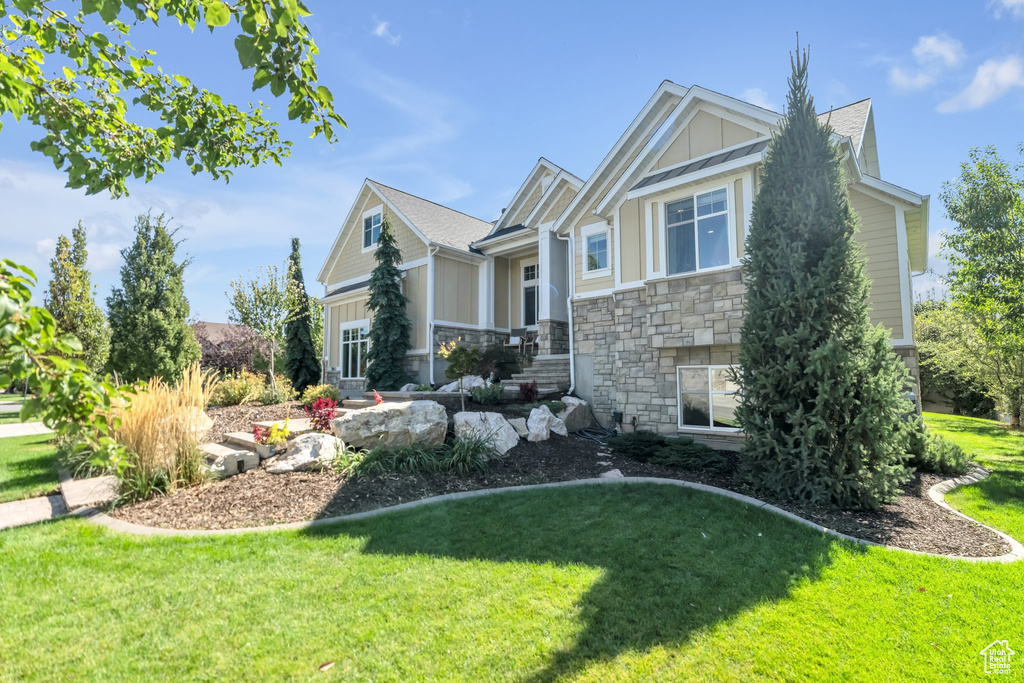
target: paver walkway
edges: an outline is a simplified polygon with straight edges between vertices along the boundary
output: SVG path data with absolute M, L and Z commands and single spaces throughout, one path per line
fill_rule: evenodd
M 0 504 L 0 529 L 13 527 L 45 521 L 67 513 L 67 508 L 61 495 L 51 495 Z
M 40 422 L 31 422 L 29 423 L 20 423 L 0 425 L 0 438 L 34 435 L 43 435 L 53 433 L 53 431 Z

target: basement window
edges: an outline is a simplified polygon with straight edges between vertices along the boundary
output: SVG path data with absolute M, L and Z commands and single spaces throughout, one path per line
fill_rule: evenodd
M 734 413 L 739 404 L 739 387 L 732 377 L 733 366 L 677 366 L 678 397 L 678 425 L 680 429 L 701 429 L 735 431 L 741 427 Z

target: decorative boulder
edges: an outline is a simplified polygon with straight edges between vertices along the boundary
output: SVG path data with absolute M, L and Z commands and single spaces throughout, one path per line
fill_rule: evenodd
M 311 432 L 299 436 L 289 443 L 285 454 L 276 458 L 274 462 L 266 468 L 268 473 L 278 474 L 298 471 L 321 470 L 330 466 L 344 448 L 343 442 L 329 434 Z
M 547 440 L 552 432 L 564 436 L 568 435 L 565 424 L 562 420 L 553 415 L 547 405 L 532 410 L 527 422 L 528 432 L 527 440 L 534 442 Z
M 419 385 L 415 383 L 407 383 L 400 388 L 398 392 L 411 392 L 416 390 Z
M 506 420 L 515 430 L 519 436 L 524 438 L 528 436 L 529 432 L 526 418 L 511 418 Z
M 454 417 L 454 430 L 456 437 L 469 436 L 482 437 L 488 440 L 497 453 L 503 456 L 519 443 L 519 434 L 501 414 L 492 412 L 467 412 L 456 413 Z
M 474 388 L 482 386 L 489 386 L 491 382 L 475 375 L 467 375 L 462 378 L 463 387 L 463 391 L 468 393 Z M 441 393 L 459 393 L 459 379 L 447 384 L 436 390 Z
M 443 444 L 447 430 L 447 415 L 444 407 L 433 401 L 418 400 L 402 402 L 386 402 L 370 407 L 351 411 L 332 421 L 332 429 L 335 435 L 347 444 L 360 448 L 373 448 L 379 445 L 390 446 L 402 446 L 414 444 L 437 445 Z
M 566 428 L 569 433 L 575 432 L 593 425 L 595 421 L 592 413 L 586 401 L 572 396 L 567 396 L 560 399 L 566 406 L 562 411 L 558 413 L 557 417 L 565 423 Z

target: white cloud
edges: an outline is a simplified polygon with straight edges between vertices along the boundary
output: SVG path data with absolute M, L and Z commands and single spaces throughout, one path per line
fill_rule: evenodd
M 401 34 L 392 34 L 389 28 L 390 24 L 386 21 L 379 21 L 373 31 L 374 35 L 383 39 L 393 46 L 399 44 L 401 40 Z
M 935 82 L 935 76 L 926 72 L 921 72 L 913 74 L 897 66 L 895 66 L 890 69 L 889 77 L 891 84 L 901 90 L 920 90 L 926 88 Z
M 916 72 L 897 65 L 891 67 L 889 73 L 889 81 L 895 88 L 905 91 L 922 90 L 936 83 L 943 71 L 956 67 L 963 60 L 964 50 L 961 42 L 941 33 L 935 35 L 921 36 L 911 51 L 918 68 Z
M 958 41 L 944 34 L 921 36 L 912 51 L 913 55 L 919 64 L 940 63 L 947 67 L 956 66 L 962 59 L 964 52 L 962 44 Z
M 978 109 L 1000 98 L 1013 88 L 1024 87 L 1024 64 L 1018 56 L 1011 56 L 1004 59 L 990 59 L 979 66 L 973 80 L 962 92 L 940 104 L 937 109 L 941 113 L 950 113 Z
M 1015 18 L 1020 19 L 1024 18 L 1024 0 L 991 0 L 988 5 L 992 7 L 997 18 L 1001 18 L 1005 12 Z
M 778 106 L 775 102 L 771 101 L 766 91 L 760 88 L 755 87 L 744 90 L 742 94 L 742 99 L 756 106 L 775 112 L 779 111 Z

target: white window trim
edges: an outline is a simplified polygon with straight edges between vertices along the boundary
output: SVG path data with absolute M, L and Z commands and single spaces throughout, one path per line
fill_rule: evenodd
M 346 330 L 362 328 L 364 327 L 369 329 L 370 323 L 370 319 L 360 319 L 362 320 L 352 321 L 340 322 L 335 330 L 338 337 L 339 352 L 338 359 L 338 366 L 331 368 L 332 371 L 338 371 L 340 380 L 360 380 L 366 378 L 361 376 L 346 376 L 342 375 L 342 359 L 345 353 L 345 345 L 360 344 L 363 340 L 345 342 L 342 338 L 342 332 Z M 357 361 L 357 368 L 361 363 L 361 357 Z M 369 345 L 369 339 L 366 339 L 368 349 Z
M 526 319 L 526 301 L 525 292 L 528 286 L 536 288 L 537 306 L 537 321 L 539 322 L 540 308 L 539 303 L 539 299 L 541 295 L 541 287 L 539 258 L 524 259 L 519 263 L 520 271 L 521 290 L 520 309 L 520 320 L 521 326 L 533 331 L 538 330 L 538 324 L 527 325 L 525 321 Z M 528 285 L 525 279 L 525 269 L 529 266 L 536 266 L 537 276 L 528 282 L 532 283 Z
M 359 225 L 361 253 L 365 254 L 376 250 L 380 242 L 371 244 L 369 247 L 363 246 L 364 242 L 365 222 L 366 218 L 371 217 L 376 214 L 381 214 L 381 222 L 383 226 L 383 204 L 374 207 L 363 212 Z
M 682 365 L 676 366 L 677 428 L 682 431 L 694 431 L 702 433 L 741 433 L 741 428 L 714 427 L 714 419 L 713 394 L 729 394 L 731 392 L 713 391 L 711 387 L 711 371 L 718 369 L 730 369 L 737 366 L 731 365 Z M 707 373 L 708 383 L 707 395 L 709 400 L 709 414 L 711 426 L 705 427 L 697 425 L 683 424 L 682 415 L 683 417 L 682 392 L 680 378 L 680 370 L 704 369 Z
M 666 278 L 683 277 L 700 273 L 708 273 L 735 267 L 740 264 L 736 254 L 736 219 L 734 189 L 732 180 L 727 180 L 692 188 L 659 197 L 660 225 L 660 272 L 664 273 Z M 725 189 L 727 196 L 727 208 L 726 212 L 729 262 L 723 265 L 706 268 L 697 268 L 692 271 L 677 273 L 668 273 L 668 231 L 667 206 L 673 202 L 692 197 L 694 201 L 694 228 L 696 232 L 698 221 L 696 199 L 698 195 L 706 194 Z M 695 261 L 699 261 L 699 233 L 695 233 Z
M 594 223 L 584 226 L 580 229 L 583 252 L 582 257 L 582 268 L 581 279 L 591 279 L 608 276 L 611 272 L 612 253 L 611 232 L 610 226 L 605 223 Z M 599 234 L 604 234 L 606 239 L 607 267 L 591 270 L 589 269 L 588 256 L 587 250 L 589 238 Z

